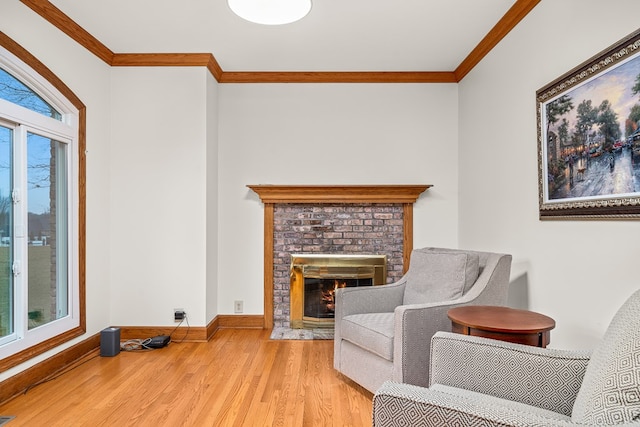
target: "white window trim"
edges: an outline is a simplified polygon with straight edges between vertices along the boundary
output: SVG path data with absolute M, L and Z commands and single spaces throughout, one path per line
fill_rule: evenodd
M 68 220 L 67 242 L 69 250 L 68 257 L 68 303 L 69 311 L 68 315 L 36 328 L 29 330 L 24 321 L 16 319 L 15 334 L 10 335 L 13 339 L 0 345 L 0 359 L 4 359 L 80 326 L 81 320 L 79 274 L 79 198 L 79 116 L 80 112 L 71 102 L 48 81 L 27 64 L 0 45 L 0 65 L 20 80 L 62 114 L 62 120 L 56 120 L 10 102 L 0 99 L 0 120 L 10 125 L 19 136 L 31 132 L 69 144 L 68 157 L 68 175 L 67 186 L 68 204 L 67 208 Z M 16 256 L 22 258 L 21 275 L 27 275 L 27 245 L 26 232 L 25 237 L 16 239 L 15 251 Z M 27 313 L 27 302 L 25 286 L 23 280 L 15 280 L 14 297 L 20 300 L 22 305 L 20 309 Z M 26 215 L 26 196 L 16 206 Z M 25 174 L 25 170 L 19 170 L 14 173 Z M 23 195 L 27 192 L 22 189 L 18 189 Z

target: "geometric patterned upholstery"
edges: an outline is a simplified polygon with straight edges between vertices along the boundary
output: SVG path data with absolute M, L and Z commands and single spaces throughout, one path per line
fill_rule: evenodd
M 526 412 L 533 416 L 533 414 L 546 419 L 552 419 L 560 421 L 569 421 L 570 417 L 560 414 L 556 412 L 540 408 L 535 406 L 513 401 L 485 395 L 485 394 L 473 391 L 436 384 L 431 388 L 438 392 L 446 394 L 463 400 L 477 402 L 483 405 L 506 410 L 511 410 L 519 412 Z
M 458 426 L 463 427 L 508 426 L 572 426 L 569 417 L 525 405 L 485 396 L 463 390 L 451 390 L 445 387 L 436 386 L 427 390 L 426 394 L 421 387 L 391 382 L 387 382 L 374 394 L 373 407 L 373 427 L 409 426 L 414 427 L 435 427 Z
M 612 321 L 602 341 L 593 353 L 567 351 L 533 347 L 471 336 L 442 332 L 436 333 L 432 340 L 431 355 L 430 388 L 386 381 L 375 393 L 373 407 L 373 427 L 410 426 L 594 426 L 598 425 L 640 426 L 640 291 L 636 291 L 620 309 Z
M 539 348 L 451 333 L 437 332 L 432 339 L 430 385 L 439 384 L 468 390 L 553 411 L 571 417 L 574 402 L 581 385 L 589 359 L 589 352 Z
M 572 416 L 572 420 L 577 423 L 605 425 L 617 424 L 636 420 L 640 421 L 640 291 L 636 291 L 619 310 L 610 324 L 604 337 L 592 354 L 582 386 L 576 400 Z

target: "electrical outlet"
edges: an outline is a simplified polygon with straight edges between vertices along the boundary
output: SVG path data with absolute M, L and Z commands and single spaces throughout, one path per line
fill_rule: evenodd
M 243 313 L 243 301 L 241 300 L 236 300 L 234 303 L 234 312 L 237 313 Z
M 174 321 L 176 322 L 180 322 L 184 320 L 186 316 L 186 312 L 181 308 L 175 308 L 174 311 Z

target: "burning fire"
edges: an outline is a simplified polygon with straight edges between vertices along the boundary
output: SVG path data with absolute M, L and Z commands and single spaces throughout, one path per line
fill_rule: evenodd
M 337 278 L 334 282 L 333 288 L 322 292 L 322 303 L 325 304 L 326 308 L 328 312 L 335 312 L 335 291 L 339 288 L 343 288 L 347 286 L 347 282 L 340 282 Z

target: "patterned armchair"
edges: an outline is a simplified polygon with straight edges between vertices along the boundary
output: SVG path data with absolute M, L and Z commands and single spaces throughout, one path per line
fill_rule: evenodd
M 427 386 L 428 382 L 429 350 L 432 336 L 437 330 L 451 331 L 451 323 L 446 313 L 452 307 L 472 304 L 483 305 L 502 305 L 506 303 L 511 263 L 511 255 L 438 248 L 424 248 L 412 250 L 409 271 L 396 283 L 380 286 L 340 288 L 336 293 L 334 340 L 334 368 L 373 393 L 387 380 Z
M 475 337 L 442 332 L 435 334 L 432 341 L 431 386 L 427 388 L 389 382 L 385 383 L 374 395 L 373 415 L 375 427 L 398 426 L 567 426 L 640 425 L 640 291 L 636 291 L 624 304 L 613 319 L 602 340 L 592 353 L 538 348 Z

